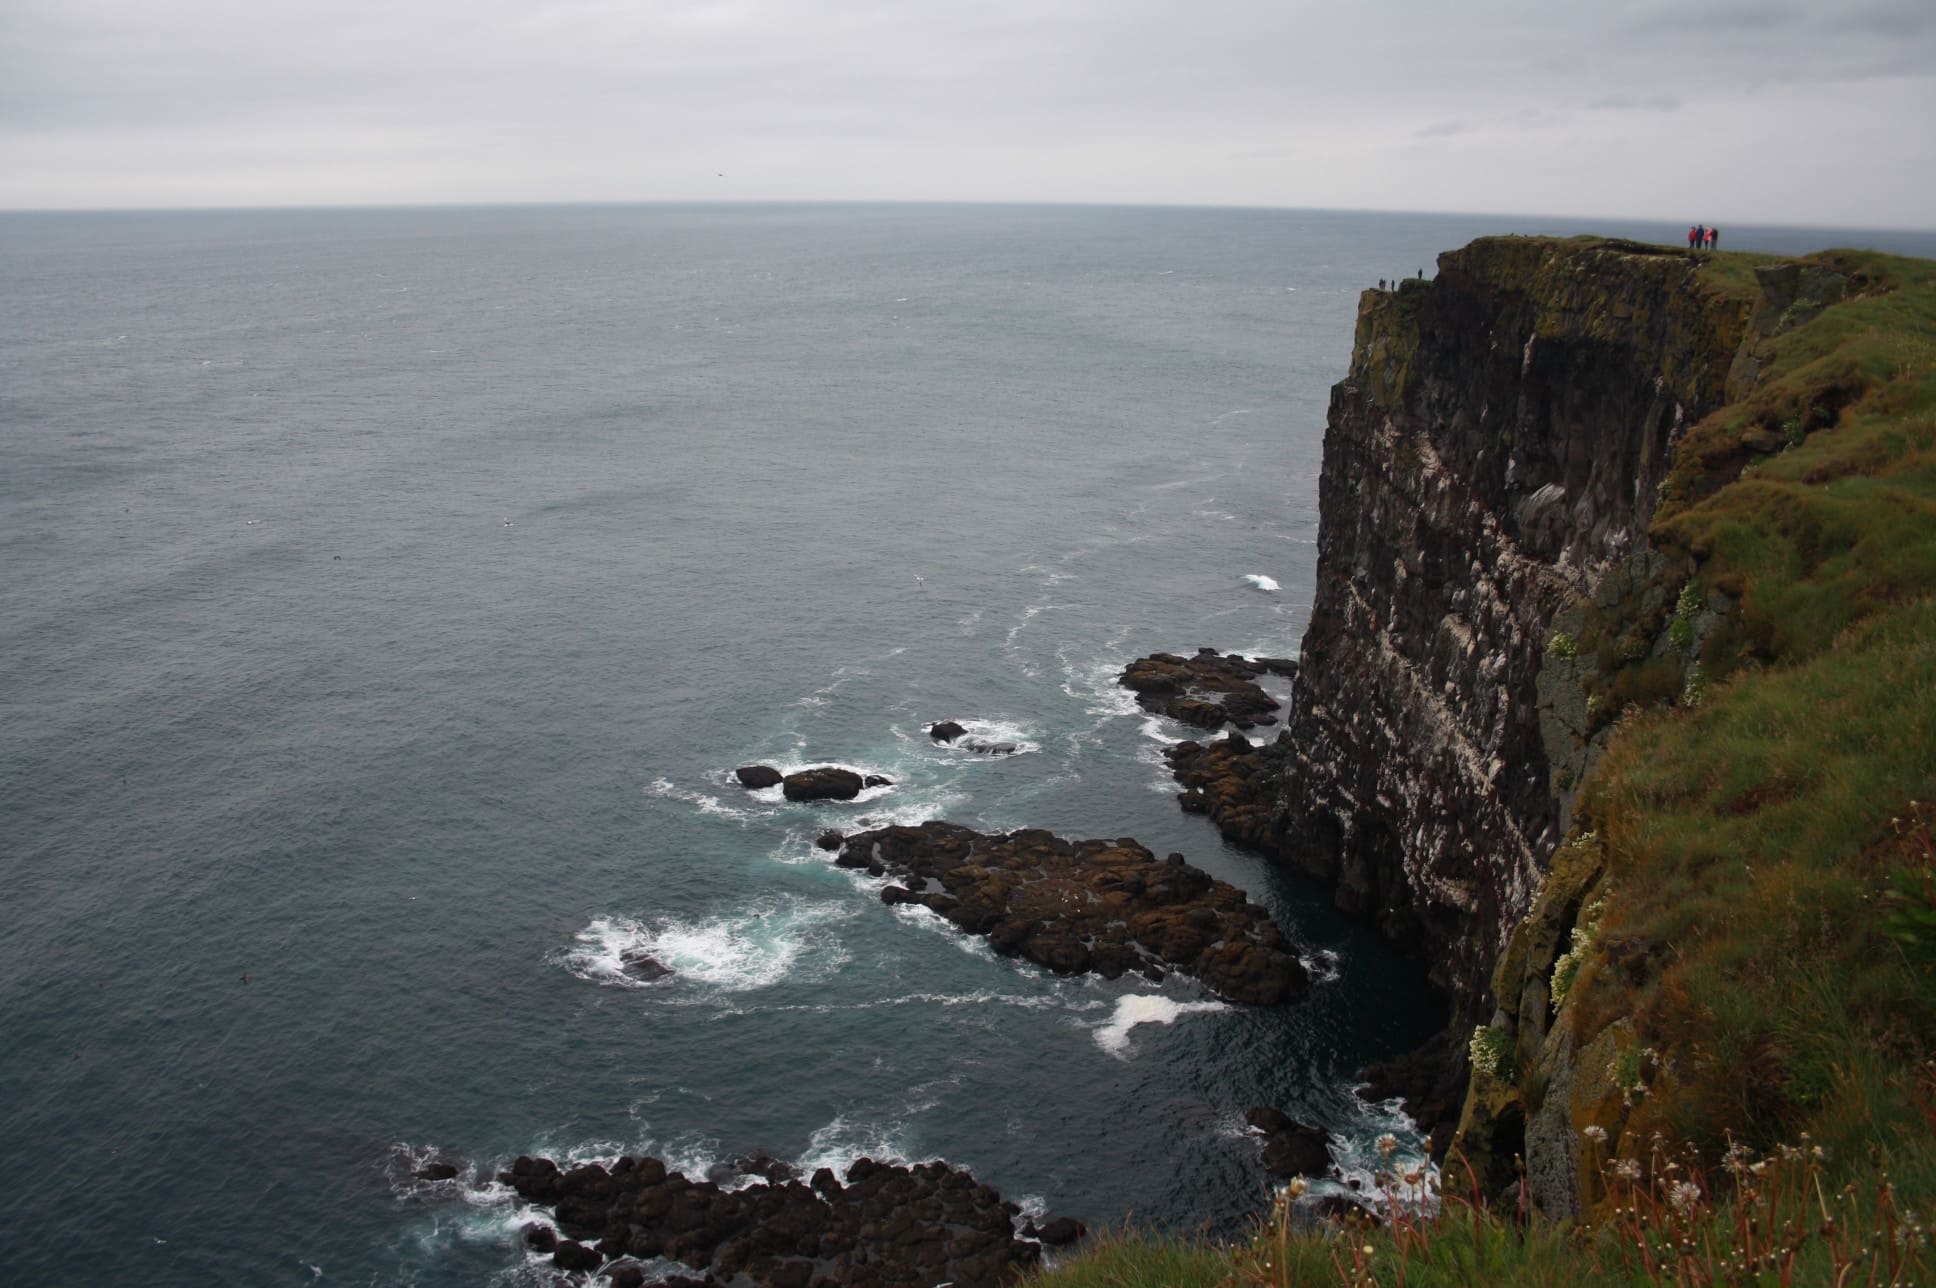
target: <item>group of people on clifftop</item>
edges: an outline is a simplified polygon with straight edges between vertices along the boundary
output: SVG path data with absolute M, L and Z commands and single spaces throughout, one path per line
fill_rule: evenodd
M 1687 235 L 1689 249 L 1715 249 L 1718 242 L 1718 229 L 1698 224 L 1690 227 Z

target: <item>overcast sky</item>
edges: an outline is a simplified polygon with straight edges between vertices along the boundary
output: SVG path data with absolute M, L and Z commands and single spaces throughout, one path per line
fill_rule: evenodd
M 0 208 L 364 204 L 521 201 L 745 199 L 1026 200 L 1470 211 L 1936 229 L 1936 0 L 1776 3 L 1537 0 L 734 0 L 0 0 Z

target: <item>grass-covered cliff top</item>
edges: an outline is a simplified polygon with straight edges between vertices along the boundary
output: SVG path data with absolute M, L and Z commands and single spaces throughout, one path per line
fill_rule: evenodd
M 1256 1245 L 1227 1250 L 1132 1238 L 1100 1245 L 1042 1282 L 1057 1285 L 1377 1283 L 1932 1283 L 1936 1269 L 1921 1223 L 1936 1202 L 1936 262 L 1832 250 L 1797 262 L 1728 252 L 1701 257 L 1692 289 L 1747 323 L 1734 351 L 1712 355 L 1726 371 L 1727 404 L 1685 432 L 1651 529 L 1653 594 L 1618 597 L 1584 611 L 1585 627 L 1555 644 L 1578 667 L 1605 751 L 1585 783 L 1573 842 L 1580 885 L 1550 977 L 1552 1028 L 1576 1051 L 1615 1052 L 1590 1095 L 1574 1090 L 1562 1124 L 1580 1140 L 1580 1225 L 1478 1210 L 1458 1201 L 1376 1231 L 1267 1224 Z M 1537 291 L 1545 274 L 1557 306 L 1572 310 L 1624 256 L 1646 273 L 1686 273 L 1686 252 L 1600 240 L 1491 239 L 1465 251 Z M 1496 1074 L 1477 1074 L 1483 1094 L 1536 1111 L 1549 1090 L 1539 1067 L 1516 1068 L 1509 1037 Z M 1462 1189 L 1456 1155 L 1444 1170 L 1448 1193 Z

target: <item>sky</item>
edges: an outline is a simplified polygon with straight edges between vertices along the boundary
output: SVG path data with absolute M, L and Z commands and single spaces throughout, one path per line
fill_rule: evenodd
M 1036 201 L 1450 211 L 1883 228 L 1936 229 L 1936 0 L 1770 3 L 1628 0 L 889 0 L 0 0 L 0 209 L 730 200 Z

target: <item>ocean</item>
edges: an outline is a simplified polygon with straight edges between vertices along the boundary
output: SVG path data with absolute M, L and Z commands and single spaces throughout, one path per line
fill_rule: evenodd
M 1418 967 L 1333 914 L 1326 897 L 1180 813 L 1159 752 L 1192 731 L 1140 712 L 1114 677 L 1151 650 L 1295 655 L 1312 592 L 1317 476 L 1328 387 L 1345 373 L 1359 292 L 1483 233 L 1588 231 L 1582 222 L 1248 210 L 748 205 L 0 215 L 0 1082 L 0 1151 L 13 1178 L 0 1252 L 6 1283 L 513 1285 L 547 1281 L 517 1244 L 521 1215 L 489 1175 L 521 1152 L 582 1159 L 648 1151 L 690 1171 L 759 1151 L 809 1167 L 867 1156 L 961 1164 L 1032 1211 L 1176 1231 L 1240 1232 L 1269 1196 L 1243 1112 L 1268 1103 L 1332 1131 L 1348 1164 L 1404 1121 L 1351 1095 L 1354 1070 L 1424 1039 L 1439 1017 Z M 1321 977 L 1308 1003 L 1268 1012 L 1216 1003 L 1186 980 L 1056 978 L 900 906 L 811 844 L 821 830 L 936 817 L 991 830 L 1030 826 L 1177 851 L 1272 909 Z M 893 779 L 853 803 L 796 805 L 739 787 L 734 768 L 846 764 Z M 1855 242 L 1932 255 L 1936 236 L 1727 229 L 1724 246 L 1799 251 Z M 1019 749 L 998 759 L 933 743 L 925 726 L 949 718 Z M 433 1154 L 467 1167 L 457 1182 L 411 1178 Z M 646 952 L 674 973 L 646 983 L 625 967 Z M 1591 229 L 1672 241 L 1676 229 L 1597 224 Z

